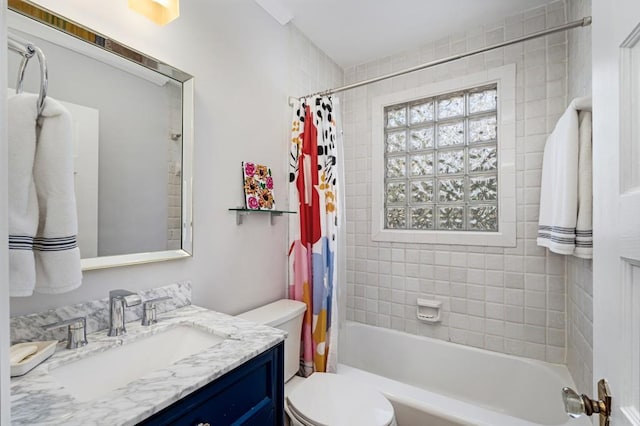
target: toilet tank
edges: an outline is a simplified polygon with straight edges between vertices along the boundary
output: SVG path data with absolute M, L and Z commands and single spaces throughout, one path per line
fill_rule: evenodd
M 247 320 L 266 325 L 286 331 L 288 334 L 284 344 L 285 382 L 295 375 L 299 368 L 301 330 L 304 313 L 306 309 L 306 304 L 302 302 L 288 299 L 282 299 L 269 304 L 243 313 L 238 316 Z

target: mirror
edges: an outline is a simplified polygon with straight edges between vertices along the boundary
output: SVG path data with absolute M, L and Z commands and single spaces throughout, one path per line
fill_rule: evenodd
M 190 256 L 192 252 L 191 192 L 192 178 L 193 116 L 193 77 L 183 72 L 40 7 L 17 0 L 10 0 L 7 24 L 9 33 L 33 43 L 44 52 L 48 68 L 48 96 L 59 101 L 70 111 L 73 118 L 75 183 L 78 209 L 78 241 L 84 270 L 158 261 Z M 40 70 L 34 57 L 28 64 L 24 80 L 24 91 L 37 93 L 40 86 Z M 21 56 L 10 52 L 8 58 L 9 89 L 15 89 Z

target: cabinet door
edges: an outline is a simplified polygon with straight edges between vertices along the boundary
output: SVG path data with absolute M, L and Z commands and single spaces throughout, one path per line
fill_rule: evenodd
M 284 402 L 283 343 L 249 361 L 140 423 L 138 425 L 189 425 L 208 424 L 212 426 L 245 425 L 267 426 L 271 425 L 278 426 L 282 425 L 284 420 L 283 406 Z
M 284 424 L 275 422 L 275 411 L 272 405 L 268 404 L 261 404 L 245 414 L 243 417 L 234 422 L 232 426 L 248 426 L 281 425 Z

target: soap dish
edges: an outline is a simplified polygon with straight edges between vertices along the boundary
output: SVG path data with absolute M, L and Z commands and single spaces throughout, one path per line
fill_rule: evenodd
M 417 318 L 421 321 L 429 323 L 437 323 L 441 321 L 441 314 L 442 302 L 438 300 L 428 299 L 422 299 L 418 298 L 417 301 Z
M 33 345 L 37 346 L 37 351 L 16 363 L 12 363 L 11 366 L 10 373 L 11 377 L 20 376 L 25 374 L 47 359 L 55 353 L 56 347 L 58 341 L 54 340 L 52 341 L 28 342 L 16 344 L 11 346 L 11 349 L 17 349 L 21 347 L 29 346 Z

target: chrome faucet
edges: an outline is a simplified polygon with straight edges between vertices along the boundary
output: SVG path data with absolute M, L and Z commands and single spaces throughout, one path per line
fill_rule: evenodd
M 86 317 L 76 317 L 76 318 L 65 320 L 42 326 L 46 330 L 50 330 L 66 326 L 68 327 L 67 336 L 67 342 L 66 349 L 75 349 L 87 345 L 86 330 Z
M 141 326 L 149 326 L 157 323 L 156 312 L 156 307 L 157 303 L 168 300 L 173 299 L 169 296 L 165 296 L 147 300 L 143 304 L 143 314 L 141 322 Z
M 138 294 L 122 289 L 109 291 L 109 297 L 110 315 L 108 336 L 117 336 L 126 334 L 124 308 L 135 306 L 141 304 L 141 299 Z

